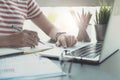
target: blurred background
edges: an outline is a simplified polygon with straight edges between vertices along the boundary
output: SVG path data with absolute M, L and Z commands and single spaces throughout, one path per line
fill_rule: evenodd
M 96 35 L 94 27 L 95 14 L 96 10 L 99 10 L 99 0 L 36 0 L 41 9 L 48 19 L 55 25 L 62 30 L 65 31 L 70 34 L 77 36 L 78 32 L 78 27 L 70 12 L 71 11 L 79 12 L 80 15 L 82 11 L 83 8 L 85 11 L 86 12 L 90 12 L 92 15 L 89 26 L 88 25 L 87 31 L 90 37 L 92 42 L 96 41 L 96 37 L 95 37 Z M 49 39 L 48 35 L 47 37 L 46 34 L 36 27 L 31 21 L 27 20 L 26 22 L 25 20 L 25 26 L 24 24 L 25 28 L 24 26 L 25 29 L 29 29 L 37 31 L 41 39 L 45 40 Z M 115 0 L 101 0 L 103 1 L 107 1 L 109 3 Z M 41 35 L 45 35 L 46 36 L 41 36 Z

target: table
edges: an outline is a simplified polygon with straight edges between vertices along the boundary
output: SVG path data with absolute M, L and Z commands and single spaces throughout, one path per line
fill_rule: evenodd
M 57 77 L 51 78 L 39 79 L 42 80 L 120 80 L 120 61 L 119 63 L 120 59 L 120 52 L 118 52 L 116 53 L 109 58 L 105 61 L 99 65 L 82 64 L 78 63 L 74 63 L 72 67 L 72 69 L 71 76 L 67 76 Z M 59 61 L 55 60 L 52 60 L 57 64 L 59 64 Z
M 90 65 L 86 64 L 74 63 L 73 64 L 71 76 L 67 76 L 57 77 L 52 78 L 38 79 L 35 80 L 120 80 L 120 61 L 119 63 L 120 59 L 120 52 L 118 52 L 112 56 L 106 60 L 106 61 L 99 65 Z M 43 33 L 41 37 L 39 38 L 44 39 L 45 39 L 46 42 L 48 40 L 45 38 L 49 38 L 45 36 L 44 35 Z M 54 62 L 59 65 L 59 61 L 55 60 L 51 60 Z M 29 24 L 25 24 L 28 25 L 30 28 L 31 24 L 28 23 Z M 32 27 L 31 29 L 33 29 Z

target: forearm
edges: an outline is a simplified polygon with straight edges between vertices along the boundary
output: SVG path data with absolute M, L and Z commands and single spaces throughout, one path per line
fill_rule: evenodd
M 83 41 L 83 36 L 84 32 L 80 30 L 79 29 L 78 36 L 77 37 L 78 41 Z
M 49 36 L 52 38 L 50 39 L 56 40 L 55 36 L 57 32 L 59 32 L 57 28 L 49 21 L 43 13 L 40 14 L 34 18 L 32 19 L 31 20 L 41 29 Z
M 84 34 L 84 38 L 82 39 L 86 42 L 90 42 L 90 40 L 89 36 L 85 30 Z
M 85 27 L 81 27 L 83 28 L 79 29 L 78 35 L 77 39 L 80 41 L 82 41 L 89 42 L 90 40 L 88 33 L 86 31 Z
M 51 39 L 56 41 L 56 45 L 59 46 L 63 46 L 64 48 L 72 46 L 77 42 L 76 38 L 74 36 L 68 35 L 64 32 L 61 32 L 59 28 L 58 30 L 57 27 L 56 27 L 45 17 L 43 13 L 40 14 L 34 18 L 32 19 L 31 20 L 40 28 L 49 36 L 51 37 Z

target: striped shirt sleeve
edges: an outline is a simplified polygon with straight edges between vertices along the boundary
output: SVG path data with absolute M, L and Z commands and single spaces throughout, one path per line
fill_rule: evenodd
M 41 11 L 39 5 L 34 1 L 36 0 L 28 0 L 28 6 L 27 19 L 30 19 L 35 17 L 41 13 Z

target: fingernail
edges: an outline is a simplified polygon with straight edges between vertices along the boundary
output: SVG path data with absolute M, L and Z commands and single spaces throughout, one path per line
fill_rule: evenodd
M 59 47 L 60 46 L 59 42 L 56 42 L 56 46 Z
M 65 45 L 64 48 L 67 48 L 67 45 Z

